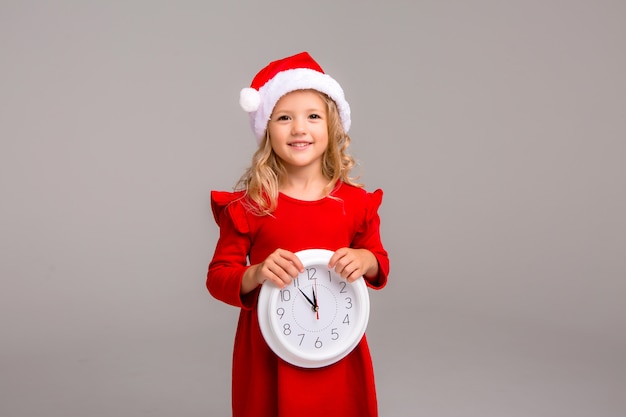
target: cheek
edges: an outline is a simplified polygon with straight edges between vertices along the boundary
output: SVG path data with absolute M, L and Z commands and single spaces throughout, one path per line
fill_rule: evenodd
M 324 144 L 324 148 L 327 149 L 329 148 L 330 144 L 330 142 L 328 138 L 328 135 L 323 135 L 323 137 L 322 141 Z
M 276 129 L 274 126 L 270 125 L 267 128 L 267 135 L 269 136 L 268 140 L 269 138 L 270 143 L 274 141 L 273 140 L 272 138 L 276 136 Z
M 329 142 L 329 137 L 327 128 L 324 126 L 317 126 L 314 130 L 314 135 L 318 141 L 323 141 L 327 143 Z
M 268 128 L 268 141 L 270 145 L 273 149 L 275 149 L 277 144 L 278 144 L 281 137 L 280 132 L 278 129 L 274 128 Z
M 270 141 L 273 142 L 278 141 L 285 138 L 285 137 L 289 135 L 290 129 L 287 125 L 272 125 L 268 126 L 268 132 L 270 137 Z

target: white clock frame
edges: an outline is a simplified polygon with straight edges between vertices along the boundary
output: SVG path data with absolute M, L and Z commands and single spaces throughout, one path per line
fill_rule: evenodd
M 336 287 L 342 286 L 341 282 L 347 283 L 343 288 L 349 288 L 350 302 L 350 308 L 355 307 L 355 312 L 350 322 L 349 332 L 330 342 L 331 347 L 322 349 L 318 352 L 296 349 L 293 344 L 288 342 L 281 332 L 279 323 L 283 318 L 277 318 L 276 312 L 278 300 L 281 295 L 281 289 L 267 280 L 260 289 L 257 308 L 258 318 L 261 332 L 269 347 L 282 359 L 293 365 L 305 368 L 318 368 L 333 364 L 347 356 L 359 343 L 365 333 L 369 318 L 370 306 L 368 289 L 362 276 L 350 284 L 327 266 L 333 252 L 328 250 L 320 249 L 309 249 L 295 253 L 306 268 L 322 269 L 325 275 L 330 272 L 328 285 Z M 299 328 L 302 334 L 318 332 L 323 330 L 307 330 L 299 326 L 297 317 L 293 316 L 294 326 Z M 292 308 L 290 314 L 301 314 L 302 309 Z M 298 279 L 306 278 L 306 270 L 303 274 L 299 274 Z M 335 290 L 324 286 L 324 291 L 328 292 Z M 301 294 L 295 294 L 293 304 L 297 298 L 301 298 Z M 306 314 L 313 314 L 310 310 Z M 303 298 L 298 302 L 303 302 Z

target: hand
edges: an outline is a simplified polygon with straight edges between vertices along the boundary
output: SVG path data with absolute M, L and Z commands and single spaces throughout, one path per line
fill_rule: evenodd
M 283 288 L 291 283 L 293 279 L 297 277 L 299 273 L 304 272 L 304 266 L 297 256 L 292 252 L 282 249 L 277 249 L 262 262 L 252 266 L 247 269 L 242 278 L 241 293 L 246 294 L 252 291 L 259 285 L 269 280 L 280 288 Z
M 351 283 L 361 276 L 374 277 L 378 274 L 378 262 L 373 253 L 365 249 L 341 248 L 334 252 L 329 262 L 329 268 L 333 268 L 337 274 Z

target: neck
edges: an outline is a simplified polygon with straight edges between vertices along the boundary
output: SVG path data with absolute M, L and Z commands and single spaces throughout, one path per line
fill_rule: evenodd
M 303 177 L 290 175 L 283 180 L 279 188 L 279 191 L 291 197 L 303 200 L 318 200 L 326 196 L 325 188 L 328 182 L 328 180 L 322 175 L 312 177 L 308 176 Z

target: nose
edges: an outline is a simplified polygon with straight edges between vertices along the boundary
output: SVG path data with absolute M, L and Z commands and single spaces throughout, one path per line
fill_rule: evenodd
M 298 118 L 293 119 L 293 120 L 291 132 L 292 135 L 299 135 L 304 133 L 305 131 L 305 121 L 299 118 Z

